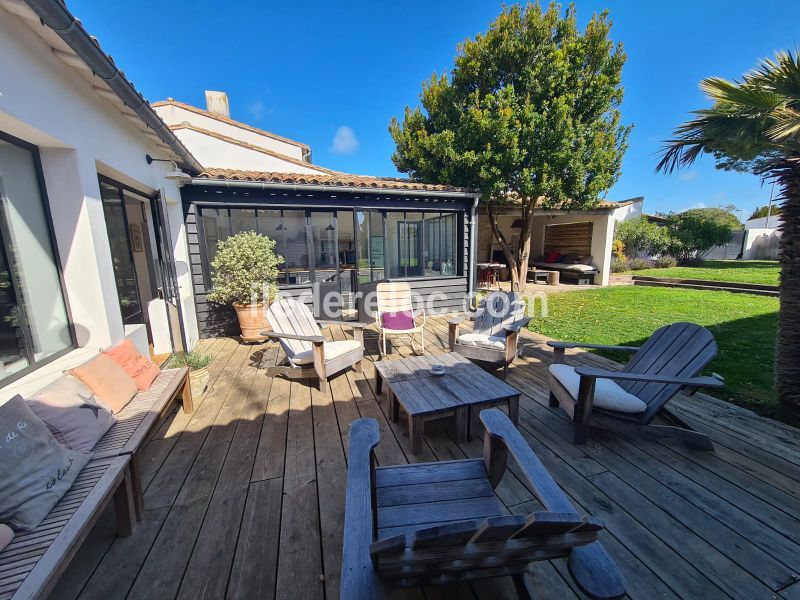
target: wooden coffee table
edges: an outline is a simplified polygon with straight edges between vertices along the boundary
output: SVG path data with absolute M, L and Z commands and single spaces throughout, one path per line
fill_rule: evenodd
M 404 409 L 408 416 L 412 450 L 416 454 L 421 452 L 425 421 L 451 416 L 455 416 L 458 442 L 466 442 L 477 429 L 478 415 L 481 409 L 507 403 L 510 418 L 515 425 L 518 421 L 520 392 L 511 386 L 456 353 L 441 354 L 375 362 L 377 394 L 381 393 L 384 381 L 387 385 L 390 417 L 394 422 L 398 420 L 400 406 Z M 437 363 L 445 366 L 446 374 L 437 376 L 431 373 L 431 367 Z

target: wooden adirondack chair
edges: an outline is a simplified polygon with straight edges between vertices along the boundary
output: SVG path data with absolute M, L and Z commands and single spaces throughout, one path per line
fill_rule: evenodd
M 358 419 L 351 423 L 340 598 L 356 599 L 381 598 L 386 588 L 447 583 L 487 577 L 512 576 L 521 598 L 531 596 L 522 576 L 534 561 L 567 557 L 570 573 L 579 587 L 592 598 L 619 598 L 626 592 L 623 578 L 597 538 L 604 525 L 592 517 L 580 516 L 506 415 L 496 408 L 480 412 L 485 431 L 483 458 L 419 464 L 376 467 L 373 452 L 379 441 L 378 423 L 373 419 Z M 493 491 L 504 475 L 509 452 L 546 510 L 524 515 L 507 515 Z
M 666 405 L 681 389 L 692 395 L 699 387 L 723 387 L 725 381 L 718 375 L 703 377 L 697 376 L 717 354 L 717 346 L 713 336 L 706 328 L 693 323 L 679 322 L 657 329 L 642 347 L 616 346 L 551 341 L 547 344 L 555 349 L 549 376 L 550 390 L 550 407 L 561 406 L 573 420 L 575 426 L 574 443 L 585 444 L 590 425 L 622 432 L 639 433 L 656 438 L 678 438 L 699 449 L 714 450 L 708 435 L 693 430 L 688 424 L 666 409 Z M 590 348 L 627 351 L 635 354 L 620 372 L 590 367 L 567 367 L 564 363 L 565 350 L 570 348 Z M 652 420 L 659 414 L 670 421 L 672 425 L 652 425 Z
M 480 302 L 477 310 L 472 333 L 460 335 L 459 326 L 466 316 L 457 317 L 448 321 L 449 329 L 449 348 L 471 360 L 487 363 L 497 366 L 503 365 L 503 378 L 505 379 L 508 367 L 517 356 L 517 344 L 519 331 L 528 324 L 530 318 L 525 316 L 526 305 L 523 297 L 517 293 L 493 292 Z
M 268 368 L 267 376 L 281 375 L 291 378 L 319 378 L 319 389 L 323 392 L 327 391 L 327 383 L 329 377 L 350 366 L 360 373 L 364 349 L 363 338 L 363 323 L 350 322 L 315 320 L 307 306 L 292 298 L 281 298 L 271 304 L 267 312 L 267 318 L 273 330 L 261 333 L 265 337 L 278 340 L 286 354 L 286 365 Z M 326 341 L 318 325 L 323 323 L 334 324 L 353 329 L 355 339 L 338 341 Z

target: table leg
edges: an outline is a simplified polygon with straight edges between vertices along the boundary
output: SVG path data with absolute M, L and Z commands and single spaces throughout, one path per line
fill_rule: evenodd
M 467 435 L 469 439 L 473 438 L 478 436 L 480 423 L 479 420 L 479 415 L 481 408 L 479 404 L 475 406 L 469 406 L 469 416 L 468 431 Z
M 415 455 L 421 453 L 422 449 L 422 443 L 424 432 L 424 421 L 421 415 L 409 415 L 409 430 L 412 443 L 412 451 Z
M 508 404 L 509 418 L 516 427 L 518 425 L 519 417 L 519 395 L 509 399 Z
M 396 397 L 389 388 L 387 391 L 387 395 L 389 403 L 389 408 L 390 418 L 392 422 L 397 422 L 399 418 L 399 404 Z
M 456 423 L 457 443 L 463 443 L 468 442 L 470 439 L 468 423 L 469 413 L 469 406 L 462 406 L 457 408 L 455 413 Z
M 383 380 L 378 370 L 376 368 L 375 373 L 376 391 L 376 395 L 380 395 L 382 391 Z

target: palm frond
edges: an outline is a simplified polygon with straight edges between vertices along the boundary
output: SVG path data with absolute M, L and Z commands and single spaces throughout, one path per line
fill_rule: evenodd
M 752 71 L 744 77 L 745 83 L 765 87 L 778 94 L 783 96 L 792 104 L 800 104 L 800 53 L 796 48 L 793 53 L 784 51 L 776 53 L 775 59 L 765 59 Z
M 739 84 L 715 77 L 710 77 L 701 81 L 699 87 L 707 96 L 715 102 L 729 107 L 738 112 L 748 111 L 761 112 L 769 112 L 782 104 L 783 100 L 782 96 L 766 88 L 748 84 Z
M 790 108 L 784 108 L 773 111 L 774 124 L 766 130 L 766 134 L 771 138 L 777 141 L 792 141 L 796 144 L 800 143 L 800 140 L 786 140 L 792 138 L 800 134 L 800 112 Z

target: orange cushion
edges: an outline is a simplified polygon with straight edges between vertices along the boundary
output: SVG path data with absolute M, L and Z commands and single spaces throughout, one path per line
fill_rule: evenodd
M 125 371 L 135 382 L 139 390 L 148 390 L 160 372 L 159 367 L 152 362 L 141 355 L 137 349 L 129 339 L 125 339 L 120 343 L 113 347 L 102 351 L 106 354 L 122 367 Z
M 100 353 L 95 358 L 69 371 L 75 376 L 95 394 L 114 413 L 119 413 L 137 393 L 137 385 L 121 366 L 106 354 Z

